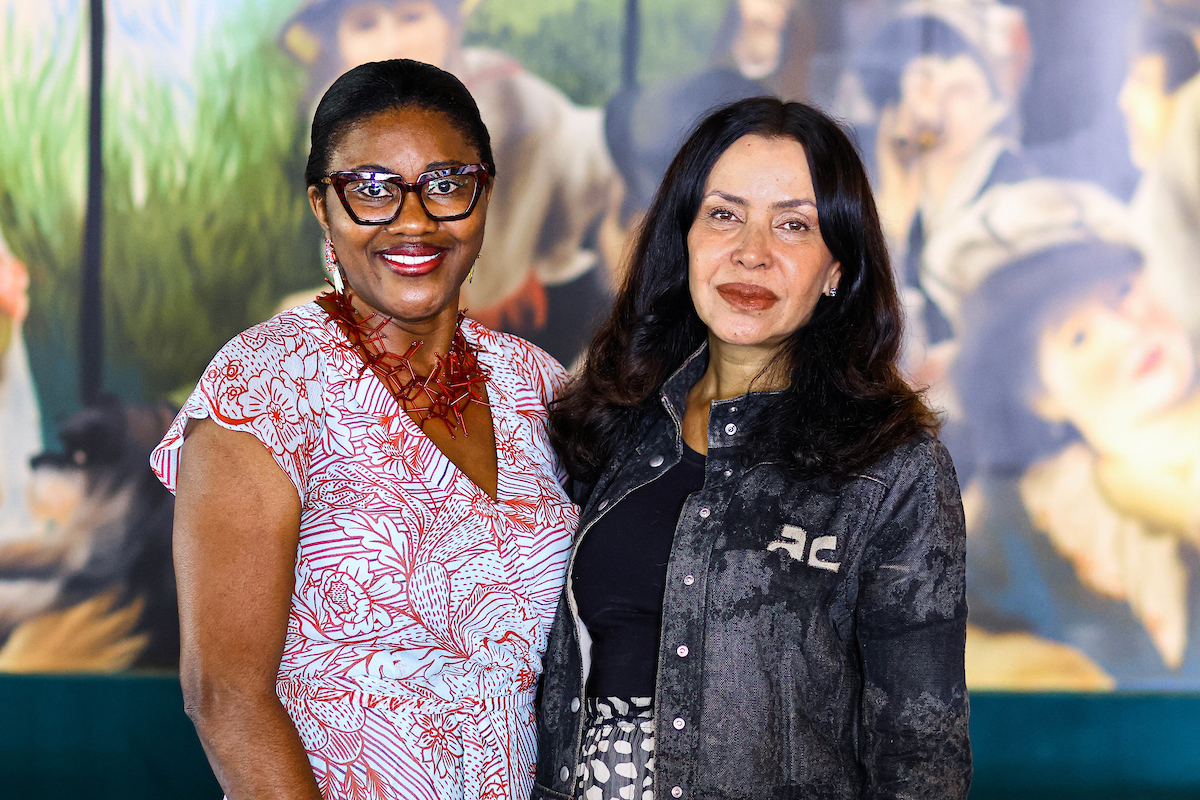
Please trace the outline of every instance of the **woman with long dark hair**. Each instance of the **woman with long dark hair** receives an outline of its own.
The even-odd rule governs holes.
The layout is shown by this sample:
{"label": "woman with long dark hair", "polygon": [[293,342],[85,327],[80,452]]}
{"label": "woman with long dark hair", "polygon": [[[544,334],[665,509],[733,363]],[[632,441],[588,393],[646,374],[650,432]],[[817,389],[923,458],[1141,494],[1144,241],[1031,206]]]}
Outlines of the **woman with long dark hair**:
{"label": "woman with long dark hair", "polygon": [[592,342],[584,369],[551,411],[551,431],[584,509],[547,653],[540,717],[535,798],[965,797],[970,777],[966,690],[963,675],[965,538],[959,491],[950,458],[935,436],[936,418],[896,371],[901,321],[896,289],[867,177],[855,149],[839,127],[813,107],[758,97],[727,106],[704,120],[676,156],[648,213],[613,313]]}

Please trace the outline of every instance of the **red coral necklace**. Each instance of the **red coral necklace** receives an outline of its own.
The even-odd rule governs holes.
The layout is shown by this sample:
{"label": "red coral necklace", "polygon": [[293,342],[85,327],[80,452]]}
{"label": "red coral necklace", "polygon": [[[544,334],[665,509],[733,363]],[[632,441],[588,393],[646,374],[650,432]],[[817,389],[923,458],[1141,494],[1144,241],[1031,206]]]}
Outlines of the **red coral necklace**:
{"label": "red coral necklace", "polygon": [[[402,356],[388,351],[383,331],[393,318],[376,313],[363,318],[350,302],[351,292],[347,286],[344,292],[328,292],[318,298],[317,303],[339,327],[363,360],[362,372],[370,368],[387,388],[403,409],[415,417],[422,429],[427,421],[434,419],[445,424],[452,439],[460,428],[464,436],[468,435],[463,415],[468,406],[473,403],[486,406],[486,371],[479,363],[475,349],[460,331],[464,313],[459,311],[449,354],[435,353],[435,365],[428,376],[420,376],[412,368],[411,359],[423,344],[420,340],[414,342]],[[423,397],[429,405],[417,405]]]}

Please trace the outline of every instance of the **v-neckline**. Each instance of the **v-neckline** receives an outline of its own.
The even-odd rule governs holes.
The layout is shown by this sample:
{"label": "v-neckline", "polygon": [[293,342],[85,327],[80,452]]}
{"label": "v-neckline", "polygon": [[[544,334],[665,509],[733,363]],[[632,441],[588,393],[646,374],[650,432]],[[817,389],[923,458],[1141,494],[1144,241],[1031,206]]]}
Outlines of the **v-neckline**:
{"label": "v-neckline", "polygon": [[392,404],[407,433],[425,440],[453,471],[455,481],[464,480],[494,507],[502,503],[503,464],[502,450],[499,444],[499,428],[497,424],[497,397],[505,397],[493,384],[491,378],[494,367],[487,357],[491,354],[480,346],[473,332],[463,331],[464,337],[468,337],[468,344],[475,348],[479,364],[485,368],[486,377],[485,384],[488,400],[487,406],[492,432],[492,441],[496,463],[496,497],[492,496],[465,473],[412,418],[371,367],[363,360],[362,356],[341,330],[339,326],[319,304],[314,303],[327,329],[337,337],[338,344],[353,354],[362,370],[356,379],[361,381],[364,374],[369,374],[383,394]]}

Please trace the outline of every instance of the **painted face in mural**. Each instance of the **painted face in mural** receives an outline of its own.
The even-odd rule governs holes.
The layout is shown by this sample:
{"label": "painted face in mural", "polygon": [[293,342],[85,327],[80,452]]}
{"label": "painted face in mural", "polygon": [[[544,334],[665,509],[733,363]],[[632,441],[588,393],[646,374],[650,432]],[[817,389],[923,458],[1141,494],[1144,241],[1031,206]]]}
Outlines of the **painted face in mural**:
{"label": "painted face in mural", "polygon": [[946,171],[945,180],[951,177],[981,139],[991,131],[1005,113],[1004,105],[997,99],[981,66],[967,54],[952,57],[922,56],[908,63],[901,77],[901,97],[895,113],[894,128],[891,132],[902,162],[911,164],[924,157],[926,169]]}
{"label": "painted face in mural", "polygon": [[457,31],[452,21],[430,0],[399,0],[395,2],[368,2],[351,5],[341,16],[337,30],[337,44],[344,71],[368,62],[399,58],[408,58],[441,67],[445,66],[451,49],[456,41]]}
{"label": "painted face in mural", "polygon": [[707,180],[701,205],[687,237],[690,293],[698,315],[718,341],[731,345],[774,348],[809,320],[821,294],[838,284],[841,269],[821,237],[813,184],[803,146],[789,138],[769,138],[753,135],[738,139],[716,163]]}
{"label": "painted face in mural", "polygon": [[783,34],[794,0],[737,0],[740,23],[738,34],[733,46],[733,54],[743,75],[752,79],[762,78],[774,72],[780,62]]}
{"label": "painted face in mural", "polygon": [[1123,85],[1119,97],[1119,106],[1125,117],[1130,145],[1130,157],[1136,166],[1144,171],[1154,164],[1162,150],[1175,110],[1175,95],[1167,90],[1167,61],[1164,55],[1155,53],[1141,56],[1135,60]]}
{"label": "painted face in mural", "polygon": [[[457,313],[459,291],[482,246],[486,211],[491,184],[486,185],[471,215],[461,220],[437,222],[428,216],[412,191],[405,196],[398,218],[385,225],[359,225],[349,216],[332,187],[310,187],[309,197],[313,210],[333,245],[351,289],[369,308],[402,321],[422,322],[443,313]],[[332,154],[328,171],[377,171],[398,174],[410,183],[431,169],[479,163],[480,155],[444,114],[418,109],[392,109],[372,116],[348,130]]]}
{"label": "painted face in mural", "polygon": [[1039,347],[1038,368],[1045,393],[1035,402],[1040,414],[1050,419],[1069,421],[1090,439],[1098,432],[1130,429],[1184,399],[1192,388],[1196,367],[1195,357],[1185,331],[1158,301],[1140,277],[1115,292],[1116,297],[1097,297],[1076,308],[1061,322],[1044,330]]}

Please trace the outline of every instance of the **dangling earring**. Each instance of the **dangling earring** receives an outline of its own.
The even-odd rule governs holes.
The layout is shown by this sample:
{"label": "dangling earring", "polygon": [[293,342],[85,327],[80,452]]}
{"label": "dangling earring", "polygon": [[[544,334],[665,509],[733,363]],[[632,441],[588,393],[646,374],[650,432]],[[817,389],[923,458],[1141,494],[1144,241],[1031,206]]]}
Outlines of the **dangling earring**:
{"label": "dangling earring", "polygon": [[339,263],[331,239],[327,238],[324,241],[325,264],[330,284],[338,294],[345,295],[345,287]]}
{"label": "dangling earring", "polygon": [[477,259],[473,263],[468,275],[467,282],[470,283],[473,281],[473,275],[474,277],[475,270],[477,263]]}

